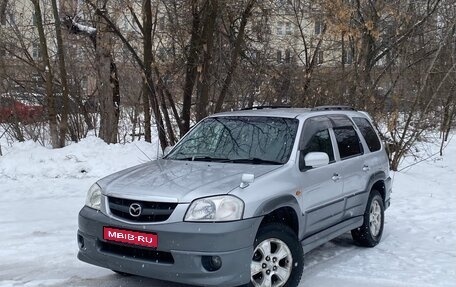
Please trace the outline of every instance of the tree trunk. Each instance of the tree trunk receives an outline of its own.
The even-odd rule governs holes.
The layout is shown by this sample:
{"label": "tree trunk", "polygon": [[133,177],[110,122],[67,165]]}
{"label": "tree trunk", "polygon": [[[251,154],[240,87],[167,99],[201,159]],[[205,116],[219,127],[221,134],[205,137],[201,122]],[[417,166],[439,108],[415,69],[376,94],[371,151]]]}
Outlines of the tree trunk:
{"label": "tree trunk", "polygon": [[199,54],[200,38],[199,34],[200,28],[200,18],[198,6],[198,0],[192,0],[192,13],[193,17],[192,22],[192,26],[189,51],[187,57],[187,63],[185,81],[183,92],[183,103],[181,121],[181,126],[180,135],[181,137],[189,130],[190,126],[190,116],[191,108],[192,96],[197,74],[197,69]]}
{"label": "tree trunk", "polygon": [[[155,74],[158,79],[158,82],[159,90],[161,90],[161,95],[160,93],[161,100],[159,101],[163,102],[165,107],[166,107],[166,100],[167,99],[170,107],[173,113],[173,115],[177,123],[179,130],[181,130],[181,123],[179,114],[177,110],[175,102],[169,90],[166,86],[160,74],[159,70],[155,61],[153,61],[154,70]],[[174,129],[169,132],[174,134],[172,136],[170,135],[170,141],[172,137],[175,139],[174,133]],[[176,140],[172,140],[172,144],[174,144]],[[167,125],[167,129],[169,129],[168,124]],[[166,96],[166,99],[163,97]],[[165,114],[165,110],[163,113]],[[165,119],[166,119],[166,115],[165,115]]]}
{"label": "tree trunk", "polygon": [[111,63],[111,67],[110,80],[112,91],[112,100],[114,108],[114,114],[115,128],[116,138],[118,135],[118,125],[120,114],[120,85],[119,80],[118,71],[116,63],[113,60]]}
{"label": "tree trunk", "polygon": [[0,0],[0,23],[2,23],[6,22],[6,16],[7,18],[6,11],[8,4],[8,0]]}
{"label": "tree trunk", "polygon": [[62,37],[61,24],[56,0],[51,0],[53,13],[54,17],[56,34],[57,46],[57,54],[59,62],[59,66],[60,74],[62,89],[62,95],[63,109],[61,112],[61,118],[59,128],[59,147],[65,147],[65,138],[68,127],[68,90],[67,75],[65,63],[65,59],[63,41]]}
{"label": "tree trunk", "polygon": [[[144,0],[143,23],[144,40],[143,44],[144,52],[144,71],[145,77],[143,86],[144,98],[144,108],[150,104],[154,113],[159,139],[162,150],[164,150],[168,144],[166,137],[166,132],[160,111],[159,102],[157,98],[156,91],[152,76],[152,64],[153,60],[152,41],[152,27],[153,29],[151,0]],[[151,141],[150,126],[150,107],[145,114],[146,141]],[[146,114],[149,119],[146,119]],[[145,99],[146,96],[148,100]],[[149,136],[149,139],[146,137]]]}
{"label": "tree trunk", "polygon": [[44,30],[43,20],[39,0],[31,0],[34,6],[34,10],[36,17],[36,26],[38,31],[39,37],[41,54],[42,58],[42,65],[41,69],[45,76],[45,81],[47,112],[47,116],[49,123],[51,143],[54,148],[58,148],[60,145],[58,129],[57,116],[55,106],[55,100],[53,90],[53,76],[51,68],[47,45],[46,38]]}
{"label": "tree trunk", "polygon": [[197,89],[197,95],[196,120],[199,121],[208,115],[209,98],[209,94],[211,83],[212,61],[212,57],[214,45],[214,32],[218,9],[218,0],[207,0],[206,5],[206,13],[202,34],[203,51],[202,49],[203,57],[203,61],[201,66],[201,70],[198,76]]}
{"label": "tree trunk", "polygon": [[166,102],[164,94],[164,89],[163,87],[160,83],[158,86],[158,91],[160,98],[160,102],[161,108],[165,122],[169,141],[170,145],[174,145],[176,141],[173,128],[171,122],[167,108]]}
{"label": "tree trunk", "polygon": [[151,0],[144,0],[143,13],[143,32],[144,36],[143,41],[143,49],[144,53],[143,57],[144,67],[143,92],[143,103],[144,121],[145,139],[147,142],[151,142],[151,122],[150,101],[153,87],[150,86],[152,79],[151,62],[152,64],[152,37],[151,39],[152,31],[152,13]]}
{"label": "tree trunk", "polygon": [[100,107],[100,127],[99,136],[107,143],[117,143],[118,123],[116,116],[116,108],[114,102],[113,86],[111,86],[112,80],[112,57],[111,53],[112,45],[112,41],[108,24],[102,14],[107,13],[105,8],[107,0],[103,1],[97,1],[98,8],[97,13],[96,57],[98,88]]}

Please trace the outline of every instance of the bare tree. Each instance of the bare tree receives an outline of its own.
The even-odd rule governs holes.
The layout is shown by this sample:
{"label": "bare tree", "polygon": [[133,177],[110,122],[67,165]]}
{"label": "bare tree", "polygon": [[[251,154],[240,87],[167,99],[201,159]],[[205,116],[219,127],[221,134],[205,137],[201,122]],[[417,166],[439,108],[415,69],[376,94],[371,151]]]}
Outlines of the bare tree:
{"label": "bare tree", "polygon": [[198,62],[199,60],[199,55],[201,48],[200,32],[201,30],[201,20],[199,4],[200,0],[191,0],[191,9],[192,17],[191,28],[191,32],[188,51],[186,57],[186,65],[185,80],[182,99],[183,101],[181,123],[182,128],[180,132],[181,136],[182,136],[190,129],[191,107],[193,90],[196,82]]}
{"label": "bare tree", "polygon": [[59,147],[65,146],[65,137],[67,132],[68,124],[68,100],[69,96],[68,93],[68,89],[67,72],[65,64],[65,57],[64,46],[62,36],[61,25],[59,13],[57,5],[56,0],[51,0],[52,8],[53,13],[57,44],[57,55],[59,63],[60,76],[62,89],[62,100],[63,104],[59,128]]}
{"label": "bare tree", "polygon": [[203,10],[203,18],[201,35],[200,39],[202,48],[201,53],[201,61],[198,67],[196,101],[196,120],[199,121],[208,115],[209,96],[211,81],[213,61],[214,43],[214,34],[218,10],[218,0],[206,0]]}
{"label": "bare tree", "polygon": [[214,112],[218,112],[221,111],[223,103],[224,102],[230,86],[232,82],[234,74],[236,71],[238,64],[242,46],[245,41],[245,32],[248,21],[251,15],[257,0],[249,0],[241,16],[238,34],[235,37],[234,43],[231,54],[230,62],[227,73],[222,85],[221,90],[216,101]]}
{"label": "bare tree", "polygon": [[[167,145],[166,133],[162,117],[159,106],[159,101],[156,93],[155,84],[152,78],[152,68],[153,54],[152,47],[153,17],[151,4],[151,0],[144,0],[143,23],[142,29],[144,37],[143,43],[144,51],[143,49],[144,59],[144,71],[145,77],[143,93],[145,97],[149,98],[155,118],[159,135],[159,139],[163,150]],[[145,116],[146,128],[146,141],[151,139],[147,139],[148,132],[150,138],[150,131],[147,131],[148,128],[150,129],[150,115],[148,120]],[[144,104],[145,115],[146,113],[146,109],[148,104]],[[143,99],[144,103],[149,101],[147,99]],[[146,124],[149,123],[149,127]]]}
{"label": "bare tree", "polygon": [[42,55],[41,71],[45,76],[45,81],[46,97],[48,118],[50,130],[51,143],[54,148],[60,147],[59,133],[58,130],[57,116],[55,106],[54,86],[53,83],[54,80],[52,68],[48,51],[47,39],[45,34],[43,21],[41,9],[39,0],[31,0],[34,6],[34,10],[36,19],[36,26],[38,31],[40,44],[40,48]]}
{"label": "bare tree", "polygon": [[8,4],[8,0],[1,0],[0,3],[0,23],[6,23],[6,11]]}

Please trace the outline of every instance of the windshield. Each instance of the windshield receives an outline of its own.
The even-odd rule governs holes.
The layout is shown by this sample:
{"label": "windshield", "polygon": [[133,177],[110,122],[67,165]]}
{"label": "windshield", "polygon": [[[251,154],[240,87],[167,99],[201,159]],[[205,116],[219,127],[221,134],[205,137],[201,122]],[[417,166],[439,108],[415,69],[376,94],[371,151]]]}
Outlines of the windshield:
{"label": "windshield", "polygon": [[289,118],[265,117],[214,117],[208,118],[199,123],[172,151],[166,158],[177,160],[189,160],[212,161],[259,164],[283,164],[287,162],[291,153],[298,125],[298,120]]}

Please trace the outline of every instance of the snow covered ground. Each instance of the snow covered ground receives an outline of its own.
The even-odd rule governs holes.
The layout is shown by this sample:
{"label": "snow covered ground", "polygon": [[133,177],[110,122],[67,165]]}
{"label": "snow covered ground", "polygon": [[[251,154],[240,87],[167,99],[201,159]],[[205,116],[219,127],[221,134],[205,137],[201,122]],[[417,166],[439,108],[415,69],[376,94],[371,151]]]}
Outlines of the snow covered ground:
{"label": "snow covered ground", "polygon": [[[83,206],[87,189],[98,178],[113,172],[156,157],[157,145],[143,142],[124,145],[107,145],[95,137],[89,137],[81,142],[58,150],[50,150],[31,142],[19,143],[10,147],[2,146],[4,155],[0,159],[0,286],[121,286],[125,287],[144,286],[183,286],[176,284],[138,277],[122,277],[107,270],[83,263],[76,259],[77,249],[76,236],[78,211]],[[303,279],[300,286],[324,287],[363,286],[456,286],[456,138],[447,147],[443,159],[437,156],[394,174],[392,205],[387,211],[383,240],[376,248],[368,249],[354,246],[348,233],[322,246],[306,255]],[[427,145],[427,150],[438,150],[437,146]],[[403,165],[409,164],[414,159],[408,159]]]}

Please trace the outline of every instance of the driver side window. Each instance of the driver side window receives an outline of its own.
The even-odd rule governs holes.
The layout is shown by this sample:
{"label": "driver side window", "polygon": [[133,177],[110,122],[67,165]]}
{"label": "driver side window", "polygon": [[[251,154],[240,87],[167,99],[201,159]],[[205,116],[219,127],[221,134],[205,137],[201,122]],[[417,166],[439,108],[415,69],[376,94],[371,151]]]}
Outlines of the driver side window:
{"label": "driver side window", "polygon": [[304,156],[308,153],[313,152],[323,152],[327,154],[328,154],[329,160],[330,162],[334,162],[334,154],[330,136],[328,128],[317,132],[311,137],[302,151],[303,156]]}

